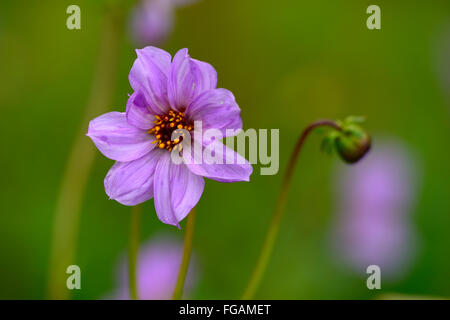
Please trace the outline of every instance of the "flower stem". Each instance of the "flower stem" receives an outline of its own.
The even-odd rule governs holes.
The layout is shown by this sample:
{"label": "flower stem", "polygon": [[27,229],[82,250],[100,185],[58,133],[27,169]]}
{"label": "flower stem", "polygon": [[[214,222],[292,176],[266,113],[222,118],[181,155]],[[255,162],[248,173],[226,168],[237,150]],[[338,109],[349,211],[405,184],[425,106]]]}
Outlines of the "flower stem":
{"label": "flower stem", "polygon": [[122,35],[122,10],[112,6],[106,12],[102,33],[98,59],[92,84],[91,93],[80,128],[77,133],[69,155],[58,196],[53,225],[53,229],[47,288],[49,299],[69,299],[71,291],[66,288],[66,268],[74,263],[82,201],[88,179],[95,157],[95,149],[91,141],[84,135],[87,131],[87,125],[90,119],[106,111],[111,102],[114,90],[121,35]]}
{"label": "flower stem", "polygon": [[287,199],[291,182],[295,167],[299,154],[306,139],[311,131],[318,127],[325,126],[331,127],[339,131],[341,130],[340,126],[333,120],[319,120],[306,127],[299,138],[292,154],[290,158],[287,170],[284,176],[282,185],[276,206],[271,219],[266,236],[261,249],[260,254],[253,271],[248,284],[241,299],[247,300],[252,298],[259,285],[266,268],[273,249],[274,245],[279,229]]}
{"label": "flower stem", "polygon": [[130,296],[132,300],[139,300],[138,291],[138,269],[139,271],[138,262],[139,243],[140,233],[140,224],[142,209],[141,205],[137,205],[132,208],[130,227],[129,256],[128,254],[129,261],[128,265],[129,281]]}
{"label": "flower stem", "polygon": [[180,267],[177,281],[173,296],[173,300],[179,300],[182,298],[183,290],[189,266],[190,258],[191,256],[193,239],[196,211],[195,206],[187,217],[187,221],[185,234],[184,241],[184,247],[182,259]]}

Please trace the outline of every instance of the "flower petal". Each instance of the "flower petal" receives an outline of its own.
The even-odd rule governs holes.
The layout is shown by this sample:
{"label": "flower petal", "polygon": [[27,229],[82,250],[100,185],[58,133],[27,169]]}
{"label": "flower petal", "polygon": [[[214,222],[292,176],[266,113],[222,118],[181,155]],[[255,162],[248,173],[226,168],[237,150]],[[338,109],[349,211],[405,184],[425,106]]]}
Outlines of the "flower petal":
{"label": "flower petal", "polygon": [[158,216],[161,221],[165,223],[177,226],[199,201],[204,188],[204,181],[203,177],[194,174],[183,164],[174,164],[171,159],[170,152],[164,152],[157,165],[154,178],[154,186],[155,208]]}
{"label": "flower petal", "polygon": [[125,113],[115,112],[111,112],[102,115],[92,120],[89,125],[87,136],[89,136],[102,154],[111,159],[124,162],[137,159],[148,153],[155,145],[151,143],[154,139],[154,136],[129,124],[126,119]]}
{"label": "flower petal", "polygon": [[140,91],[135,91],[129,98],[127,102],[126,113],[127,121],[131,124],[140,129],[144,130],[148,130],[155,125],[153,122],[155,118],[151,111],[148,107],[148,103],[146,102],[144,94]]}
{"label": "flower petal", "polygon": [[170,108],[167,96],[167,85],[171,62],[171,55],[164,50],[154,47],[149,46],[142,49],[136,49],[137,57],[131,69],[129,76],[129,80],[132,87],[135,91],[141,90],[144,94],[150,110],[155,114],[167,113]]}
{"label": "flower petal", "polygon": [[202,129],[208,129],[212,128],[221,130],[223,137],[229,136],[226,133],[226,129],[233,129],[235,130],[242,129],[242,120],[240,114],[241,111],[235,100],[234,95],[229,90],[223,89],[215,89],[204,92],[193,101],[188,107],[186,111],[186,117],[192,121],[202,121]]}
{"label": "flower petal", "polygon": [[[202,176],[221,182],[228,182],[249,181],[249,178],[252,173],[253,169],[250,163],[244,158],[233,150],[229,148],[220,141],[214,140],[208,146],[204,146],[202,151],[203,155],[212,153],[215,159],[221,159],[216,163],[208,162],[205,158],[200,155],[195,155],[195,159],[201,160],[199,164],[195,163],[193,155],[183,151],[183,157],[187,166],[191,172],[197,175]],[[197,152],[195,146],[191,147],[192,152]]]}
{"label": "flower petal", "polygon": [[205,91],[215,89],[217,85],[217,74],[214,68],[208,63],[190,58],[187,49],[181,49],[175,55],[172,63],[168,83],[168,93],[171,106],[178,111],[182,111],[198,96]]}
{"label": "flower petal", "polygon": [[110,199],[113,199],[124,205],[131,206],[139,204],[152,198],[153,196],[153,177],[158,159],[163,151],[159,150],[153,150],[146,155],[136,160],[128,162],[116,162],[109,171],[104,181],[105,190]]}

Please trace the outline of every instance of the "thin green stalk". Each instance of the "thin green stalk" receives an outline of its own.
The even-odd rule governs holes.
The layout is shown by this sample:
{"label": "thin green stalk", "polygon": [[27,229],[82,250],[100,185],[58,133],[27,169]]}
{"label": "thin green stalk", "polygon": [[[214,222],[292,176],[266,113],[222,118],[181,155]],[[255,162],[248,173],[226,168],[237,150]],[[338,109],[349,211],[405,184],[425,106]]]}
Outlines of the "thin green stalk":
{"label": "thin green stalk", "polygon": [[128,266],[129,274],[129,282],[130,296],[132,300],[139,300],[138,291],[138,283],[137,279],[139,278],[138,269],[139,271],[138,264],[139,241],[140,235],[140,224],[142,209],[141,205],[137,205],[132,208],[130,227],[130,229],[129,256],[128,254],[129,260]]}
{"label": "thin green stalk", "polygon": [[277,203],[270,222],[266,236],[261,249],[260,254],[243,295],[242,299],[246,300],[251,299],[258,288],[267,266],[270,257],[272,253],[276,238],[278,234],[289,192],[290,185],[299,154],[306,139],[310,132],[317,127],[328,126],[340,131],[341,129],[335,121],[329,120],[320,120],[309,125],[302,133],[298,141],[290,158],[287,170],[284,177]]}
{"label": "thin green stalk", "polygon": [[184,241],[184,247],[182,259],[177,280],[176,285],[173,296],[173,300],[180,300],[182,297],[185,281],[189,266],[192,249],[194,230],[195,219],[196,213],[195,206],[187,217],[187,221],[185,234]]}
{"label": "thin green stalk", "polygon": [[77,134],[68,159],[58,197],[54,219],[47,289],[49,299],[69,299],[71,291],[66,288],[66,269],[69,265],[76,264],[74,260],[75,255],[82,201],[87,182],[95,157],[95,149],[92,143],[85,135],[87,131],[87,125],[91,119],[107,111],[112,99],[114,91],[122,27],[122,12],[117,8],[109,8],[106,12],[99,51],[98,63],[95,72],[89,101],[82,121],[82,125]]}

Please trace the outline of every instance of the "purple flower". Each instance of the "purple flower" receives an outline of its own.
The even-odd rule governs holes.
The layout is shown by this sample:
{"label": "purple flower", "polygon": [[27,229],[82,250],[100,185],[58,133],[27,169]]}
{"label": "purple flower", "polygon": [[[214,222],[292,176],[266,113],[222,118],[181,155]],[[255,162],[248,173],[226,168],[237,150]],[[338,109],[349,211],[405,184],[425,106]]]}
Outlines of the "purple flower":
{"label": "purple flower", "polygon": [[137,5],[132,11],[130,21],[131,32],[133,40],[139,45],[158,44],[162,43],[172,31],[174,18],[173,5],[170,0],[144,0]]}
{"label": "purple flower", "polygon": [[174,11],[176,7],[190,4],[198,0],[143,0],[134,7],[131,14],[130,23],[132,37],[136,43],[140,45],[159,44],[165,40],[172,31],[174,23]]}
{"label": "purple flower", "polygon": [[[251,165],[243,158],[217,140],[204,142],[203,137],[195,134],[194,122],[200,121],[205,132],[209,129],[217,129],[226,136],[226,129],[238,130],[242,128],[240,110],[231,91],[216,88],[217,76],[215,69],[208,63],[193,59],[188,54],[188,49],[180,49],[172,60],[169,53],[155,47],[147,47],[137,51],[137,58],[129,74],[129,81],[134,91],[127,101],[126,113],[112,112],[100,116],[89,123],[88,135],[103,155],[116,161],[104,180],[106,195],[122,204],[129,206],[136,205],[154,197],[157,215],[162,222],[176,226],[199,201],[204,187],[204,177],[223,182],[249,181],[252,170]],[[222,163],[212,162],[192,163],[190,153],[182,151],[183,143],[189,142],[178,139],[172,140],[172,134],[178,129],[193,133],[193,142],[201,145],[201,148],[214,148],[218,152],[214,155],[221,158]],[[181,154],[184,162],[177,164],[172,161],[171,152],[175,150]]]}
{"label": "purple flower", "polygon": [[387,276],[395,277],[403,273],[412,260],[416,243],[415,233],[411,224],[410,217],[416,185],[415,174],[411,157],[403,145],[396,143],[390,143],[383,145],[377,144],[369,156],[363,159],[356,165],[339,172],[337,182],[338,208],[338,214],[335,226],[335,238],[333,242],[341,259],[355,271],[365,273],[366,267],[373,264],[380,266],[382,273]]}
{"label": "purple flower", "polygon": [[[175,286],[181,261],[183,250],[183,245],[176,239],[165,235],[156,237],[143,244],[139,250],[137,275],[138,289],[138,295],[140,299],[148,300],[155,299],[171,299]],[[118,288],[106,298],[122,300],[130,299],[128,279],[128,268],[127,259],[123,258],[119,266],[118,275]],[[189,295],[189,293],[193,288],[196,282],[197,266],[195,259],[192,259],[187,276],[185,288],[185,294]]]}

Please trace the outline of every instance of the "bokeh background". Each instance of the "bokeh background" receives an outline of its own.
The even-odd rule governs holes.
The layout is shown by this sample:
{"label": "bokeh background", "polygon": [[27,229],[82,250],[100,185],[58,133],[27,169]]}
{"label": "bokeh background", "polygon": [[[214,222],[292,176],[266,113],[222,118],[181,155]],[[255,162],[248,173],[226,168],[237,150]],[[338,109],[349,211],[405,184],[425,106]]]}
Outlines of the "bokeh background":
{"label": "bokeh background", "polygon": [[[241,108],[245,128],[280,128],[280,170],[278,175],[262,177],[256,164],[250,183],[223,184],[207,180],[205,191],[198,206],[194,248],[197,261],[196,283],[188,297],[199,299],[240,298],[252,269],[265,233],[289,155],[301,130],[309,123],[319,118],[343,118],[348,115],[367,116],[365,127],[374,137],[373,151],[358,166],[364,165],[385,143],[401,153],[400,166],[408,177],[395,184],[394,191],[408,193],[392,211],[399,211],[412,236],[390,251],[386,259],[397,259],[404,250],[412,253],[392,277],[382,276],[382,290],[367,290],[365,267],[356,268],[341,250],[352,250],[337,238],[342,223],[342,199],[352,185],[340,181],[349,169],[335,157],[319,152],[320,134],[312,135],[302,152],[293,182],[290,199],[275,250],[256,298],[289,299],[361,299],[376,298],[383,294],[450,297],[450,195],[449,191],[450,35],[450,1],[402,1],[202,0],[190,5],[174,8],[174,27],[159,46],[173,54],[180,48],[189,47],[191,56],[211,63],[218,70],[219,86],[232,90]],[[46,299],[54,216],[66,165],[75,140],[88,125],[83,116],[91,98],[95,72],[108,8],[116,6],[125,26],[119,37],[117,72],[108,110],[124,111],[129,92],[128,73],[135,58],[135,44],[129,30],[130,7],[137,1],[40,0],[36,1],[2,1],[0,5],[0,132],[1,150],[0,209],[0,299]],[[96,156],[83,197],[74,263],[82,269],[82,289],[71,292],[74,299],[97,299],[107,296],[117,288],[117,268],[127,249],[131,209],[108,199],[104,192],[103,179],[113,162],[95,151]],[[182,240],[183,231],[161,223],[156,216],[152,200],[143,206],[142,242],[162,233]],[[81,7],[81,30],[68,30],[66,9],[71,3]],[[381,30],[368,30],[366,9],[372,3],[381,7]],[[366,232],[353,233],[353,242],[362,241],[377,223],[365,223]],[[387,218],[373,218],[397,235]],[[389,170],[381,190],[392,187]],[[375,231],[372,240],[385,237]],[[387,213],[374,209],[373,215]],[[391,247],[389,240],[379,246]],[[382,196],[375,202],[385,203]]]}

